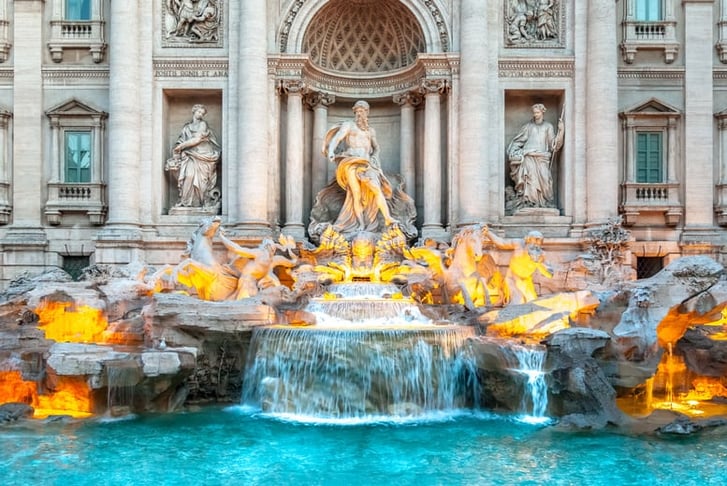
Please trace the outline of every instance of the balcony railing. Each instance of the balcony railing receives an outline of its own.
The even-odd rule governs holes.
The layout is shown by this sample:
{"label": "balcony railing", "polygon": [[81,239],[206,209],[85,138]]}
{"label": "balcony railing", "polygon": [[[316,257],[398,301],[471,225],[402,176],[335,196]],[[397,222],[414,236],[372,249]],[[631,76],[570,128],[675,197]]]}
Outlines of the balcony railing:
{"label": "balcony railing", "polygon": [[642,49],[663,50],[665,62],[669,64],[673,62],[678,52],[679,45],[676,39],[676,21],[669,20],[650,22],[627,20],[622,23],[623,29],[623,38],[621,46],[623,57],[625,62],[630,64],[634,61],[636,52]]}
{"label": "balcony railing", "polygon": [[623,193],[623,202],[621,206],[621,212],[627,225],[635,224],[643,213],[649,213],[660,212],[664,214],[666,225],[677,225],[683,213],[683,207],[679,199],[680,183],[624,183],[622,187]]}
{"label": "balcony railing", "polygon": [[48,201],[45,208],[45,214],[50,225],[61,225],[63,214],[70,213],[86,214],[92,224],[99,225],[104,223],[107,209],[105,198],[106,185],[102,183],[48,183]]}
{"label": "balcony railing", "polygon": [[104,28],[105,22],[101,20],[78,21],[58,20],[54,20],[50,22],[51,26],[51,39],[48,45],[52,58],[54,62],[61,62],[63,57],[63,50],[69,48],[88,48],[91,52],[94,62],[98,63],[103,60],[103,54],[106,46],[104,36]]}

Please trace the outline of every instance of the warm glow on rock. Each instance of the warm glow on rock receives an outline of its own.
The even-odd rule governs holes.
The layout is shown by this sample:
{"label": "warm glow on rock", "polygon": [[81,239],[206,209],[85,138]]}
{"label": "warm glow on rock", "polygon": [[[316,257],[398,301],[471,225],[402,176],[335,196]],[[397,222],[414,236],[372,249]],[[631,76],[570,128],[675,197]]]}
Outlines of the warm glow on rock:
{"label": "warm glow on rock", "polygon": [[87,417],[92,414],[91,390],[83,378],[75,377],[59,377],[55,389],[47,394],[40,395],[37,391],[37,383],[30,381],[25,381],[19,371],[0,371],[0,404],[17,402],[31,405],[34,409],[34,418],[43,418],[53,415],[68,415],[79,418]]}
{"label": "warm glow on rock", "polygon": [[36,383],[28,381],[24,381],[20,371],[0,371],[0,404],[17,402],[32,405],[37,394],[37,388]]}
{"label": "warm glow on rock", "polygon": [[35,409],[34,418],[44,418],[51,415],[70,415],[78,418],[89,417],[92,413],[92,408],[91,391],[84,378],[79,377],[59,377],[54,391],[46,395],[37,395],[37,403],[32,403]]}
{"label": "warm glow on rock", "polygon": [[104,342],[101,336],[107,325],[107,318],[102,310],[84,305],[76,305],[72,302],[44,301],[34,310],[39,317],[39,328],[45,332],[46,338],[60,342]]}

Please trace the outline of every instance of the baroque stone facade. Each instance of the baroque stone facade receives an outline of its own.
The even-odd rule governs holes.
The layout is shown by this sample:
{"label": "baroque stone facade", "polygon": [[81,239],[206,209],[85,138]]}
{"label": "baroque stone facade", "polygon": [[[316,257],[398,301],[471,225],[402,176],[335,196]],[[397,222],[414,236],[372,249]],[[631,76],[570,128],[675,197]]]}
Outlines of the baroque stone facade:
{"label": "baroque stone facade", "polygon": [[[485,223],[503,237],[522,237],[533,228],[543,233],[548,254],[563,264],[584,249],[587,230],[620,215],[632,234],[631,265],[664,265],[680,255],[706,253],[724,261],[727,220],[727,0],[644,1],[640,0],[289,0],[258,2],[235,0],[74,1],[60,0],[0,0],[0,284],[4,286],[23,272],[39,273],[59,266],[72,272],[86,264],[176,263],[201,214],[218,213],[236,241],[255,242],[280,232],[305,240],[317,193],[334,179],[335,168],[320,151],[327,128],[350,117],[354,101],[367,100],[380,145],[382,170],[398,179],[416,204],[418,237],[444,239],[466,224]],[[506,149],[538,103],[547,107],[543,120],[556,127],[564,120],[563,144],[549,161],[553,200],[544,208],[507,205],[515,191]],[[219,202],[196,210],[174,211],[180,191],[164,167],[195,104],[206,106],[205,120],[222,156],[215,173]]]}

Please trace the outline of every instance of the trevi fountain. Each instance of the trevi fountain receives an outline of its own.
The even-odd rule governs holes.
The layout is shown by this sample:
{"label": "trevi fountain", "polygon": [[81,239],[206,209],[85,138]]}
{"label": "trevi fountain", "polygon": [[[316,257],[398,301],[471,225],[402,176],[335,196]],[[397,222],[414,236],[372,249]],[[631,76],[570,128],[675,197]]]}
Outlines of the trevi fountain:
{"label": "trevi fountain", "polygon": [[[165,167],[178,182],[178,212],[195,206],[208,209],[178,260],[155,268],[138,261],[125,266],[90,266],[77,282],[61,271],[17,278],[2,295],[0,308],[0,438],[5,484],[186,484],[208,482],[223,484],[349,484],[398,482],[424,484],[592,484],[721,483],[727,451],[727,273],[715,260],[701,256],[679,258],[652,278],[635,280],[621,260],[630,236],[617,219],[589,231],[589,245],[575,262],[549,262],[542,233],[524,227],[522,238],[505,238],[484,222],[460,228],[450,240],[418,237],[415,206],[399,177],[382,171],[375,131],[367,124],[368,102],[353,104],[353,119],[333,126],[324,137],[323,153],[335,168],[335,177],[318,193],[311,211],[307,240],[284,235],[245,245],[214,216],[220,195],[214,193],[219,146],[204,121],[205,107],[197,104]],[[541,164],[561,146],[565,124],[541,124],[544,106],[535,104],[533,119],[507,148],[515,189],[510,202],[516,208],[549,207],[553,183]]]}

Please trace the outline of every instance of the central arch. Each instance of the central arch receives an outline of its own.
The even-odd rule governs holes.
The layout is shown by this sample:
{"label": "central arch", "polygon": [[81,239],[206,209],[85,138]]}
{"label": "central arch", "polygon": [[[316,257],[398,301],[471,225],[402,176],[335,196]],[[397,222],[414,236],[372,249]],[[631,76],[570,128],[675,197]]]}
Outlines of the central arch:
{"label": "central arch", "polygon": [[[278,46],[281,53],[296,54],[305,53],[304,46],[304,40],[306,33],[314,18],[322,9],[335,2],[335,0],[294,0],[283,17],[278,33]],[[424,52],[434,54],[448,52],[451,44],[450,36],[447,28],[448,22],[438,1],[434,0],[426,2],[419,0],[399,0],[398,4],[407,10],[415,18],[421,29],[424,37]],[[348,0],[347,4],[358,4],[362,2],[368,2],[372,0]],[[392,4],[391,0],[381,0],[382,2]]]}

